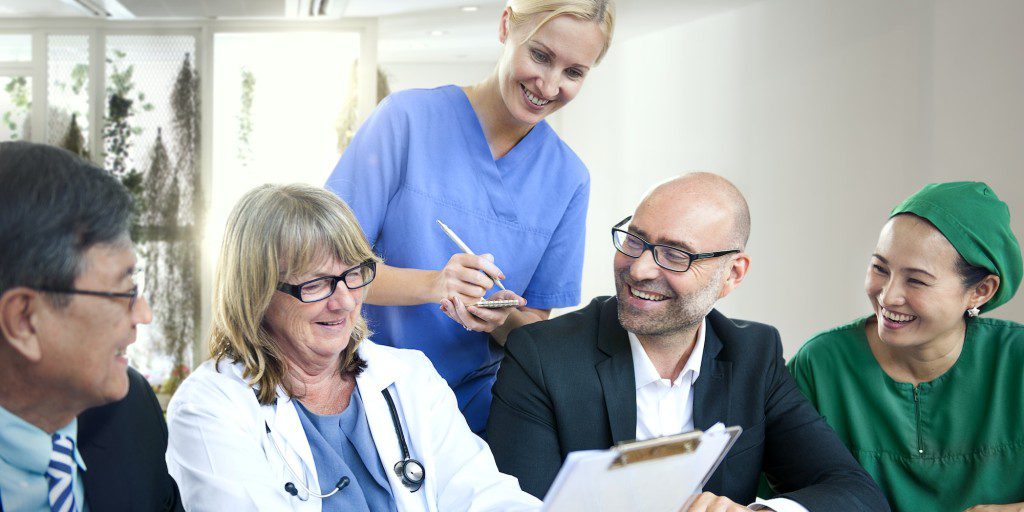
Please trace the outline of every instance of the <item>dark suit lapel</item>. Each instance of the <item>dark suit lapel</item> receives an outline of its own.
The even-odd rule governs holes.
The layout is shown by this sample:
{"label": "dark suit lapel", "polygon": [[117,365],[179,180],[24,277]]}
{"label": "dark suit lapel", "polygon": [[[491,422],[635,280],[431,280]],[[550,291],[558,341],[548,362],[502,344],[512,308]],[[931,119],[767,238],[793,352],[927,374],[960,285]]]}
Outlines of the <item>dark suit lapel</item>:
{"label": "dark suit lapel", "polygon": [[617,317],[617,301],[613,298],[604,303],[599,317],[598,340],[598,348],[609,357],[597,363],[596,368],[602,386],[612,437],[612,443],[633,440],[636,436],[636,391],[632,357],[626,332],[619,323]]}
{"label": "dark suit lapel", "polygon": [[[718,422],[729,424],[729,405],[730,397],[729,388],[731,368],[731,362],[717,360],[723,345],[712,325],[710,318],[706,321],[705,343],[700,375],[694,385],[694,395],[693,416],[695,429],[705,430]],[[716,313],[712,312],[709,317]]]}
{"label": "dark suit lapel", "polygon": [[[716,312],[712,311],[706,320],[705,344],[700,375],[694,385],[694,402],[693,409],[694,429],[706,430],[718,422],[722,422],[727,426],[731,425],[729,416],[730,396],[729,389],[732,362],[716,359],[724,345],[713,328],[711,318]],[[721,495],[724,468],[720,466],[712,475],[703,489]]]}
{"label": "dark suit lapel", "polygon": [[[104,510],[127,509],[130,505],[127,499],[130,493],[126,492],[112,492],[108,485],[112,480],[111,472],[118,472],[117,466],[112,459],[115,455],[107,446],[111,441],[108,434],[117,428],[103,422],[104,428],[88,428],[85,438],[81,438],[78,448],[88,469],[82,473],[85,500],[91,510]],[[82,422],[80,416],[80,427]],[[80,437],[82,432],[80,428]]]}

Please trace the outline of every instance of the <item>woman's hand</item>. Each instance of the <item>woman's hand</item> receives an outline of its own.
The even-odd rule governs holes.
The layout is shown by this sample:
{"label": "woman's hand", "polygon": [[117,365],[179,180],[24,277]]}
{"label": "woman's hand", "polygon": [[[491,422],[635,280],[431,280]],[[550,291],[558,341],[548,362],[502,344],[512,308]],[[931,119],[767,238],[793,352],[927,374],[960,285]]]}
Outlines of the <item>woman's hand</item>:
{"label": "woman's hand", "polygon": [[490,333],[500,326],[505,323],[512,311],[526,305],[525,299],[508,290],[502,290],[490,296],[488,300],[516,300],[519,305],[515,308],[511,307],[490,309],[473,306],[477,299],[468,304],[457,296],[441,300],[441,308],[448,316],[468,330]]}
{"label": "woman's hand", "polygon": [[504,273],[493,263],[494,258],[491,254],[476,255],[460,253],[453,255],[442,269],[438,271],[433,284],[434,294],[438,302],[448,299],[458,298],[463,304],[474,304],[483,297],[487,290],[494,286],[493,279],[505,279]]}
{"label": "woman's hand", "polygon": [[1024,503],[1015,503],[1017,504],[995,505],[976,505],[966,510],[965,512],[1024,512]]}

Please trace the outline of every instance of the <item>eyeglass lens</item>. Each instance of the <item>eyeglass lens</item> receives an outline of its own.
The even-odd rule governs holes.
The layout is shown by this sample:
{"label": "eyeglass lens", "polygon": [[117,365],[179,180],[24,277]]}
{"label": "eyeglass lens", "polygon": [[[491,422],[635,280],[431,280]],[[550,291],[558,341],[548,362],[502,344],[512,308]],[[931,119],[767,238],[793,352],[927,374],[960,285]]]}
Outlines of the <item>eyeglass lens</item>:
{"label": "eyeglass lens", "polygon": [[334,293],[338,282],[339,278],[343,279],[345,286],[349,289],[358,289],[372,281],[375,275],[374,269],[366,265],[362,265],[348,270],[340,276],[328,276],[304,284],[301,289],[301,300],[305,302],[312,302],[325,299]]}
{"label": "eyeglass lens", "polygon": [[[670,270],[679,271],[687,271],[690,266],[690,256],[684,252],[666,246],[652,245],[651,249],[656,263]],[[624,231],[615,230],[613,239],[616,247],[622,253],[634,258],[639,258],[648,245],[640,237]]]}

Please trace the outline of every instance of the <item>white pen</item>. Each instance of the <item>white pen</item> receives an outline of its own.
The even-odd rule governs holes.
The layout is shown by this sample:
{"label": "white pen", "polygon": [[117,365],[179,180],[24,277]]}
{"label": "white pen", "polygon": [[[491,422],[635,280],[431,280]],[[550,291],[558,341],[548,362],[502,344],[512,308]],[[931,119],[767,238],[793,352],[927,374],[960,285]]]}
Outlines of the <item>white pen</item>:
{"label": "white pen", "polygon": [[[459,238],[457,234],[441,221],[438,218],[437,222],[448,237],[465,253],[475,255],[475,253]],[[502,290],[506,290],[500,280],[492,278],[493,282]]]}

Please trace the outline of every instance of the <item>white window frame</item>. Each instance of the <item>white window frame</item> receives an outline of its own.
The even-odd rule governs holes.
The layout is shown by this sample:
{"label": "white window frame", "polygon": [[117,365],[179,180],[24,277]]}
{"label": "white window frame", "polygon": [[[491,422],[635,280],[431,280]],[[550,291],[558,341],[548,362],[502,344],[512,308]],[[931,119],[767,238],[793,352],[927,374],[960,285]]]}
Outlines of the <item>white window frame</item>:
{"label": "white window frame", "polygon": [[[171,21],[83,19],[75,18],[0,19],[0,34],[24,34],[32,36],[32,59],[28,62],[0,62],[0,76],[28,76],[32,81],[31,140],[35,142],[49,141],[47,117],[48,101],[48,35],[90,35],[89,80],[89,136],[87,144],[96,161],[104,161],[102,133],[106,80],[106,35],[190,35],[196,38],[195,65],[200,74],[201,140],[200,182],[203,190],[212,190],[213,142],[214,38],[217,33],[337,32],[356,33],[360,35],[360,54],[358,70],[358,93],[357,122],[364,120],[376,106],[377,76],[377,20],[373,18],[348,18],[340,20],[178,20]],[[214,254],[202,250],[200,266],[201,301],[198,337],[193,345],[193,368],[206,357],[205,342],[210,332],[213,265]],[[203,196],[208,210],[212,196],[208,193]]]}

